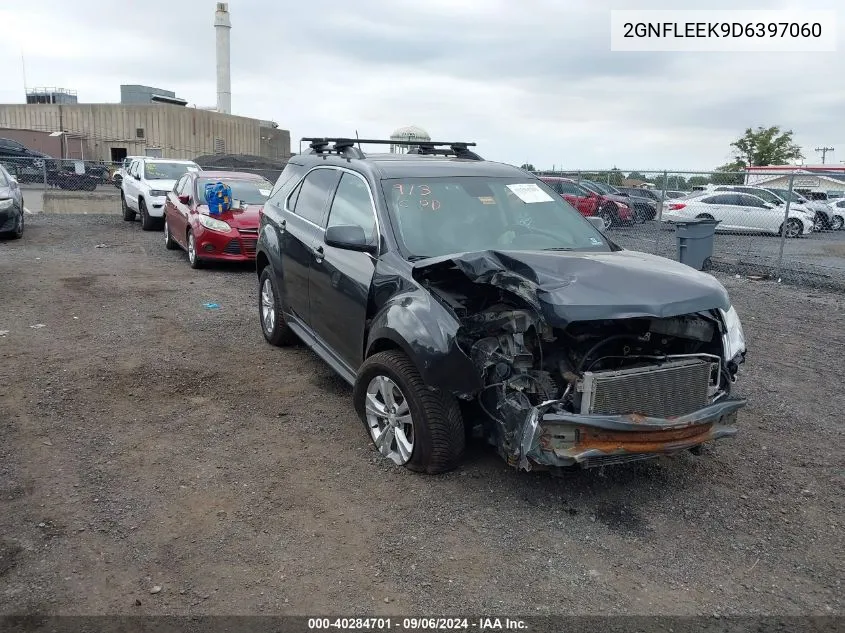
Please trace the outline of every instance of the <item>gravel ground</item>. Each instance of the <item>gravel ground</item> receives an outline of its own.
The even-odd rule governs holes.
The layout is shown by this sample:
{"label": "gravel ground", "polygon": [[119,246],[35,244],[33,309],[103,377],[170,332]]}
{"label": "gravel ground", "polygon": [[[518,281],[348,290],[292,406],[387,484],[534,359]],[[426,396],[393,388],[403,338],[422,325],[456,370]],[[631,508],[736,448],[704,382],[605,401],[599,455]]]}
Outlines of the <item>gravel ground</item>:
{"label": "gravel ground", "polygon": [[737,437],[705,450],[705,454],[557,476],[512,471],[486,446],[473,446],[461,470],[441,477],[420,476],[389,465],[375,455],[351,406],[350,390],[305,347],[279,350],[264,343],[256,317],[256,281],[250,269],[226,267],[193,272],[181,252],[165,251],[162,237],[108,216],[32,216],[24,240],[0,242],[0,356],[0,613],[101,614],[578,614],[841,614],[843,610],[843,441],[841,379],[845,372],[844,296],[725,276],[750,341],[749,361],[739,387],[750,399]]}

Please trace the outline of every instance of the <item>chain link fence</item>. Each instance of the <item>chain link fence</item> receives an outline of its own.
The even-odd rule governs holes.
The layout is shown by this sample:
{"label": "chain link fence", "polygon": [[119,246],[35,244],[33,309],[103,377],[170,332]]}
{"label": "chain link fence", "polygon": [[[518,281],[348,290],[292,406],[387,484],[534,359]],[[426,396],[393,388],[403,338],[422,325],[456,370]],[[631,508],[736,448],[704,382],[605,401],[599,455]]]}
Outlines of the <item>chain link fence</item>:
{"label": "chain link fence", "polygon": [[713,270],[768,278],[817,287],[845,288],[845,171],[837,170],[808,172],[797,167],[794,172],[755,168],[747,172],[683,172],[636,170],[574,171],[539,171],[533,172],[585,215],[600,215],[605,222],[609,236],[622,247],[677,259],[678,248],[674,223],[697,218],[709,218],[719,221],[711,263]]}
{"label": "chain link fence", "polygon": [[[810,286],[845,288],[845,169],[780,171],[763,167],[738,173],[640,170],[568,171],[540,171],[534,172],[584,215],[602,216],[609,236],[622,247],[677,259],[679,254],[673,224],[684,220],[709,217],[719,221],[711,264],[716,271],[769,278]],[[61,201],[64,196],[78,202],[80,192],[97,199],[98,208],[119,208],[120,163],[63,159],[0,157],[0,161],[23,188],[27,207],[36,213],[45,209],[45,202]],[[284,164],[259,164],[254,157],[207,156],[196,159],[205,171],[237,171],[259,174],[274,184]]]}

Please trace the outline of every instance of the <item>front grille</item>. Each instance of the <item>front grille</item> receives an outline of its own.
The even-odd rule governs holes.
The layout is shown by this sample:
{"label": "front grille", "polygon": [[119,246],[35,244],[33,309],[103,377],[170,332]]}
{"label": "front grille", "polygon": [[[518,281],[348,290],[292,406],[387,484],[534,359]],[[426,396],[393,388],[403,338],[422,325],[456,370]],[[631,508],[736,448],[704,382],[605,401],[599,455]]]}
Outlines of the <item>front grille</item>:
{"label": "front grille", "polygon": [[659,457],[659,454],[653,453],[636,453],[632,454],[605,455],[590,457],[581,462],[582,468],[593,468],[612,465],[615,465],[650,459]]}
{"label": "front grille", "polygon": [[223,251],[224,253],[232,255],[236,255],[241,254],[241,246],[239,240],[235,239],[231,239],[228,243]]}
{"label": "front grille", "polygon": [[617,371],[585,372],[584,377],[581,413],[612,415],[638,414],[643,416],[669,418],[684,415],[705,407],[708,403],[708,391],[712,369],[712,363],[699,359],[684,359],[651,366]]}
{"label": "front grille", "polygon": [[254,256],[256,252],[257,238],[241,238],[241,242],[244,254],[250,256]]}

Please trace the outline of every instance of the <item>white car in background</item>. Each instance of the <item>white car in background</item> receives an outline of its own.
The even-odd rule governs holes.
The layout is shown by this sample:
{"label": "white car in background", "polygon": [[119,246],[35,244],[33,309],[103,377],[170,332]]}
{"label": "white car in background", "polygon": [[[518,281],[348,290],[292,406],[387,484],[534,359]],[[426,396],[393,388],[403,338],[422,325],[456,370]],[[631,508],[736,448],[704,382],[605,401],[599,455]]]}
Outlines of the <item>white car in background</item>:
{"label": "white car in background", "polygon": [[192,161],[143,157],[133,159],[121,184],[121,203],[124,220],[134,222],[136,215],[140,215],[142,230],[151,230],[164,227],[164,207],[167,195],[174,187],[176,183],[185,173],[193,171],[202,171],[199,165]]}
{"label": "white car in background", "polygon": [[832,214],[831,224],[830,225],[832,230],[842,230],[845,225],[845,198],[835,199],[827,204]]}
{"label": "white car in background", "polygon": [[[759,197],[745,193],[730,191],[707,191],[700,195],[695,195],[669,202],[663,212],[662,221],[668,224],[696,218],[715,219],[721,221],[716,230],[720,232],[765,233],[779,235],[784,224],[784,209],[765,201]],[[793,238],[809,234],[814,230],[813,215],[809,212],[790,209],[785,229],[786,237]]]}
{"label": "white car in background", "polygon": [[792,206],[800,205],[801,209],[806,209],[814,214],[814,221],[816,226],[816,230],[821,231],[832,227],[833,215],[827,203],[820,200],[810,200],[794,191],[790,192],[789,189],[779,188],[765,188],[769,191],[779,196],[785,200],[790,198]]}
{"label": "white car in background", "polygon": [[122,160],[119,168],[113,173],[112,180],[115,186],[119,189],[121,188],[122,181],[125,177],[131,162],[136,159],[144,158],[144,156],[127,156]]}

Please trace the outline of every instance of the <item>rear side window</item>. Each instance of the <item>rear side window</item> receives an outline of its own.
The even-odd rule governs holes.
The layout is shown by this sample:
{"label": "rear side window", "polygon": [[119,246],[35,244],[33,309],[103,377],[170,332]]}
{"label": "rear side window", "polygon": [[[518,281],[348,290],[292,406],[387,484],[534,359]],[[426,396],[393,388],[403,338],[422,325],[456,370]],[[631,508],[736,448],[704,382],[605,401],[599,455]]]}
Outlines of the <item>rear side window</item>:
{"label": "rear side window", "polygon": [[584,192],[576,185],[573,183],[564,181],[560,183],[561,193],[579,196],[583,196]]}
{"label": "rear side window", "polygon": [[338,171],[333,169],[315,169],[306,177],[295,194],[291,199],[291,210],[297,215],[321,227],[324,225],[326,205],[337,184],[340,175]]}
{"label": "rear side window", "polygon": [[748,195],[738,195],[740,206],[754,207],[765,208],[765,202],[758,198],[754,196]]}

